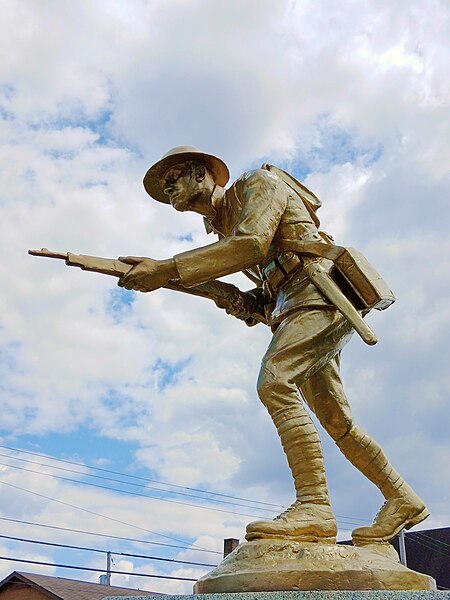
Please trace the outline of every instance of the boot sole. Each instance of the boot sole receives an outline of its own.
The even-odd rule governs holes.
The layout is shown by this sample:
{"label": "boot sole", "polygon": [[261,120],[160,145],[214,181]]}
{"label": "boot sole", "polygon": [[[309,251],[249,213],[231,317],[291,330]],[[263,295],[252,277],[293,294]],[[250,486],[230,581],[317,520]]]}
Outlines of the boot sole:
{"label": "boot sole", "polygon": [[352,536],[352,541],[354,545],[369,545],[375,543],[379,543],[388,542],[400,533],[404,529],[410,530],[414,526],[418,524],[427,518],[430,514],[427,508],[423,508],[419,513],[402,523],[395,529],[394,533],[390,533],[389,535],[382,536],[364,537]]}
{"label": "boot sole", "polygon": [[319,543],[328,545],[332,545],[336,544],[336,537],[327,537],[315,535],[307,535],[299,536],[284,534],[246,534],[245,538],[249,542],[263,540],[280,540],[286,542],[297,542],[302,543],[306,542],[313,543]]}

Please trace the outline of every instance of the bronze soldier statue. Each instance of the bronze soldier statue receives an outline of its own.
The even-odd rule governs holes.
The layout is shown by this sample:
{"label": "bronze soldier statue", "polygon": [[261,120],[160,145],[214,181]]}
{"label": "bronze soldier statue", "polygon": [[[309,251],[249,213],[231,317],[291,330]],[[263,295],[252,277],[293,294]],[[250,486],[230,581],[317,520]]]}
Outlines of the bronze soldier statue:
{"label": "bronze soldier statue", "polygon": [[315,211],[321,202],[305,188],[303,197],[274,171],[258,169],[245,173],[227,189],[228,168],[221,159],[192,147],[176,147],[149,169],[144,179],[144,186],[150,196],[180,211],[193,211],[203,216],[208,231],[216,233],[220,239],[215,243],[179,254],[165,260],[126,258],[124,262],[137,263],[119,280],[119,285],[129,289],[148,292],[175,282],[187,288],[243,270],[257,285],[256,291],[243,292],[241,304],[227,310],[250,325],[257,302],[263,304],[273,337],[263,358],[257,385],[258,395],[270,414],[281,440],[295,482],[296,498],[291,507],[270,521],[256,521],[247,525],[246,539],[288,538],[297,541],[335,543],[337,529],[330,503],[321,447],[317,431],[305,407],[305,402],[348,460],[380,490],[386,500],[372,525],[355,529],[352,534],[353,544],[362,545],[388,541],[403,529],[417,524],[429,515],[423,502],[392,466],[378,444],[355,423],[342,385],[339,368],[340,351],[354,331],[350,323],[313,282],[306,267],[313,262],[327,270],[327,260],[318,256],[307,259],[303,253],[290,250],[304,244],[326,244],[331,240],[318,230],[319,224]]}

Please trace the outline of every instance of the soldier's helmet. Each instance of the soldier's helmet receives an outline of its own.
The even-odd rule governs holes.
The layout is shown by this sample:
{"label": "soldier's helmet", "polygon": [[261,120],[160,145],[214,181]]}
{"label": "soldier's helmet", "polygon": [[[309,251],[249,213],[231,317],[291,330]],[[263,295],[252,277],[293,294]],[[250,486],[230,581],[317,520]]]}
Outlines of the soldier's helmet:
{"label": "soldier's helmet", "polygon": [[165,172],[171,167],[184,162],[193,160],[205,165],[212,175],[216,184],[224,187],[229,179],[229,171],[227,166],[220,158],[204,152],[192,146],[179,146],[170,150],[157,162],[149,168],[143,180],[144,188],[151,197],[163,203],[169,204],[169,199],[164,193],[161,180]]}

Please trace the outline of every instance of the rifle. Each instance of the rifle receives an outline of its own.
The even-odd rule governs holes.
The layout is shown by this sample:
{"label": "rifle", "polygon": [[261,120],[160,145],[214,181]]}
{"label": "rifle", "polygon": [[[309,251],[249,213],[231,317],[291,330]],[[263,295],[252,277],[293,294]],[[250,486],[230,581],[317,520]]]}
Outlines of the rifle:
{"label": "rifle", "polygon": [[[42,247],[42,250],[28,250],[28,255],[65,260],[65,265],[77,267],[83,270],[114,276],[119,278],[126,274],[133,266],[120,260],[86,255],[80,255],[69,252],[64,253],[54,252]],[[188,288],[177,282],[169,281],[163,288],[183,292],[188,294],[213,300],[219,308],[225,309],[236,306],[242,306],[244,293],[232,284],[216,280],[211,281]],[[255,306],[250,318],[245,320],[246,324],[250,326],[259,323],[267,324],[265,316],[259,311],[255,300]],[[135,264],[140,263],[137,258]]]}

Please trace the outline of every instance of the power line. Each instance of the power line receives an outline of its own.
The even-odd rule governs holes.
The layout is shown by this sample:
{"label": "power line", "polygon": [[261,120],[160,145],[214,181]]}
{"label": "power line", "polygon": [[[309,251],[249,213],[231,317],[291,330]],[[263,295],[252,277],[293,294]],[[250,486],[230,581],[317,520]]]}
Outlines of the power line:
{"label": "power line", "polygon": [[157,480],[151,479],[129,474],[122,472],[89,465],[85,465],[77,462],[59,458],[51,457],[45,454],[7,446],[0,444],[0,448],[46,458],[46,459],[82,467],[108,473],[127,477],[151,483],[155,483],[187,490],[194,491],[201,493],[214,495],[243,501],[255,504],[270,506],[276,508],[286,508],[281,505],[239,497],[207,490],[179,485],[179,484],[168,483]]}
{"label": "power line", "polygon": [[[257,515],[226,510],[168,499],[119,489],[92,483],[93,482],[85,482],[65,477],[42,472],[13,465],[9,465],[0,462],[0,465],[5,466],[22,471],[62,480],[77,484],[120,493],[127,494],[132,496],[139,497],[171,503],[200,509],[240,516],[247,516],[258,519]],[[44,495],[41,496],[52,501],[58,502],[74,508],[88,512],[93,512],[86,509],[84,509]],[[354,520],[350,520],[346,517],[337,518],[342,525],[357,524]],[[0,483],[14,487],[23,491],[39,495],[37,492],[33,492],[24,488],[10,484],[0,480]],[[160,535],[179,542],[176,538],[155,532],[150,532],[156,535]],[[260,518],[271,518],[269,517],[259,517]],[[356,521],[362,521],[357,518]],[[96,515],[99,513],[91,513]],[[110,518],[103,515],[106,518]]]}
{"label": "power line", "polygon": [[[426,538],[425,540],[419,539],[414,538],[416,537],[411,537],[411,534],[417,533],[419,532],[412,532],[407,535],[407,539],[411,539],[412,542],[418,543],[431,549],[441,554],[446,556],[450,556],[450,552],[445,548],[450,546],[449,545],[439,541],[429,536],[420,536]],[[441,543],[444,547],[443,551],[440,549]]]}
{"label": "power line", "polygon": [[[248,499],[202,489],[189,487],[171,483],[167,483],[152,479],[145,478],[140,476],[132,475],[118,471],[83,464],[65,459],[51,457],[45,454],[7,446],[0,444],[0,448],[41,457],[57,462],[61,462],[81,467],[126,477],[146,482],[155,483],[187,490],[194,491],[205,494],[209,494],[255,504],[273,507],[275,509],[286,509],[286,506],[283,505]],[[341,515],[336,515],[336,518],[344,525],[350,524],[369,523],[371,519],[362,519],[354,517],[349,517]],[[251,515],[243,513],[234,513],[230,510],[230,514],[235,514],[241,516],[247,516],[254,517],[257,515]],[[79,473],[92,477],[100,477],[100,476],[87,473]],[[177,501],[167,499],[163,499],[158,497],[158,499],[170,502],[176,503]],[[17,457],[7,456],[13,460],[24,460]],[[130,482],[122,482],[127,485],[137,485]],[[170,493],[180,493],[169,490],[161,490]],[[45,465],[51,468],[62,468],[50,465]],[[218,511],[221,509],[216,509],[204,507],[210,510],[214,510]],[[13,468],[19,468],[12,465],[7,465]],[[263,510],[269,511],[270,509],[259,508]],[[220,502],[219,500],[213,499],[214,502]],[[250,506],[243,506],[249,508],[254,508]],[[185,503],[187,506],[192,504]],[[193,504],[191,506],[199,506]]]}
{"label": "power line", "polygon": [[442,545],[443,546],[450,549],[450,544],[426,534],[425,532],[421,531],[416,531],[412,532],[408,532],[407,537],[412,536],[410,535],[415,535],[426,538],[438,545]]}
{"label": "power line", "polygon": [[[37,565],[57,567],[71,569],[87,571],[104,573],[106,569],[98,569],[89,567],[70,565],[55,563],[10,557],[0,556],[0,560],[3,560]],[[110,572],[113,574],[119,574],[153,578],[174,580],[191,581],[197,581],[196,579],[180,577],[158,575],[154,574],[120,571],[115,570]]]}
{"label": "power line", "polygon": [[[3,517],[0,517],[0,520],[50,529],[99,537],[116,540],[132,542],[171,548],[188,550],[192,549],[192,546],[182,546],[147,540],[111,535],[83,530],[69,528],[46,524],[31,522],[22,520]],[[194,548],[196,552],[210,553],[222,555],[222,552],[218,551]]]}
{"label": "power line", "polygon": [[[107,550],[88,547],[77,546],[31,539],[4,535],[0,535],[0,538],[5,539],[35,544],[61,548],[93,552],[97,553],[106,554]],[[216,567],[218,564],[210,564],[200,563],[169,558],[158,557],[145,555],[121,552],[115,552],[111,551],[111,554],[118,556],[123,556],[137,558],[141,558],[151,560],[155,560],[196,566],[209,567]]]}
{"label": "power line", "polygon": [[413,538],[409,538],[409,535],[408,538],[409,539],[415,543],[420,545],[432,551],[447,557],[449,556],[449,552],[444,552],[430,545],[429,544],[428,542],[424,542],[418,539]]}
{"label": "power line", "polygon": [[[271,518],[269,517],[259,517],[258,515],[225,510],[212,507],[179,501],[152,495],[129,491],[93,483],[79,480],[49,473],[45,473],[31,469],[14,465],[7,464],[0,462],[0,465],[18,470],[73,483],[110,491],[117,492],[128,495],[166,502],[200,509],[240,516],[246,516],[254,518]],[[360,522],[360,519],[353,520],[347,517],[339,517],[337,514],[338,519],[343,525],[354,524],[358,524],[356,521]]]}
{"label": "power line", "polygon": [[225,510],[217,508],[179,501],[148,494],[143,494],[126,490],[123,490],[90,482],[82,481],[62,476],[38,471],[15,465],[10,465],[0,462],[0,465],[19,470],[47,477],[51,477],[57,479],[70,482],[79,485],[83,485],[100,489],[117,492],[137,497],[140,497],[180,505],[192,507],[211,511],[218,512],[240,516],[258,517],[258,515]]}
{"label": "power line", "polygon": [[[137,487],[141,489],[151,489],[165,493],[179,495],[191,498],[195,498],[233,506],[248,508],[254,508],[246,504],[236,503],[224,500],[207,498],[206,497],[172,490],[168,490],[161,488],[133,482],[93,474],[58,466],[22,458],[6,454],[0,453],[0,457],[46,467],[85,476],[112,482],[120,483],[129,486]],[[273,511],[273,509],[263,508],[260,507],[259,510]],[[5,465],[14,468],[20,468],[13,465]],[[272,506],[280,508],[282,505],[274,505]],[[250,500],[246,502],[254,502]],[[70,481],[74,480],[68,479]]]}
{"label": "power line", "polygon": [[190,544],[184,540],[180,540],[177,538],[149,530],[133,524],[128,523],[100,513],[68,503],[28,489],[0,480],[0,484],[8,486],[37,496],[87,513],[99,517],[124,525],[149,533],[179,542],[187,545],[194,549],[205,550],[203,549]]}

